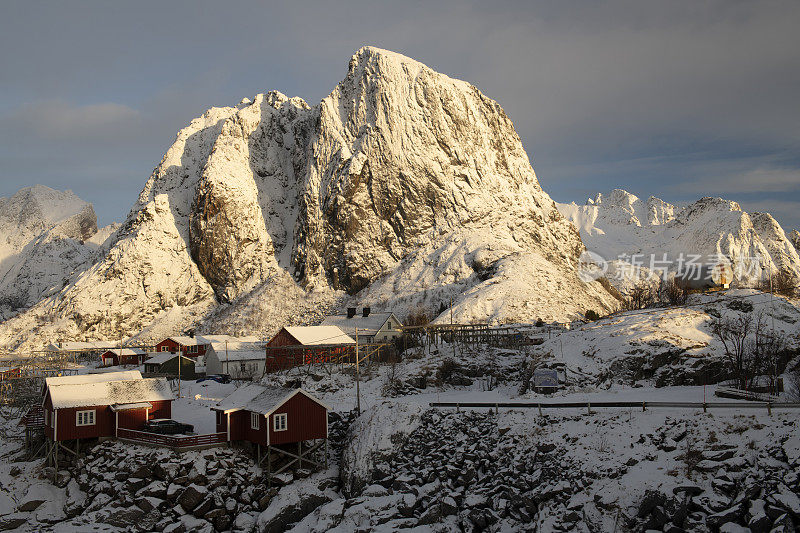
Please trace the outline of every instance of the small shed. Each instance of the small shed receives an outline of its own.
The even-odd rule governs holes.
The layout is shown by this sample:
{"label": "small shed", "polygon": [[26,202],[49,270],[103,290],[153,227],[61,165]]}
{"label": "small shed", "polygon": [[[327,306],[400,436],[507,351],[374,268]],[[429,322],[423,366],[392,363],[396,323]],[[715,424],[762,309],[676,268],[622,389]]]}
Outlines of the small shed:
{"label": "small shed", "polygon": [[195,360],[177,353],[167,352],[148,354],[151,356],[144,361],[144,370],[146,374],[166,374],[172,376],[179,376],[186,379],[194,379],[197,377],[196,364]]}
{"label": "small shed", "polygon": [[[228,442],[245,441],[257,446],[259,463],[266,459],[268,473],[276,474],[290,466],[301,467],[303,462],[320,466],[319,462],[309,457],[324,444],[327,450],[329,406],[302,388],[291,389],[250,384],[239,388],[212,408],[216,415],[216,428],[219,433],[227,433]],[[273,459],[290,458],[290,462],[277,471],[273,469]],[[261,455],[265,447],[267,455]]]}
{"label": "small shed", "polygon": [[132,365],[140,365],[145,361],[146,352],[140,349],[130,348],[116,348],[114,349],[110,349],[101,354],[101,359],[103,366]]}
{"label": "small shed", "polygon": [[355,341],[336,326],[288,326],[281,329],[266,345],[266,371],[270,372],[302,365],[333,362],[353,359],[355,351]]}

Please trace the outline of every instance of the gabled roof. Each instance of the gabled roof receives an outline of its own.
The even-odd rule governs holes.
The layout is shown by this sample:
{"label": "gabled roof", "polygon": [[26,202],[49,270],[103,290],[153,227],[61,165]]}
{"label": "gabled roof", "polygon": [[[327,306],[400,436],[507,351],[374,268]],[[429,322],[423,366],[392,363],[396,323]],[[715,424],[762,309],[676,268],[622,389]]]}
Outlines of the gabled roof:
{"label": "gabled roof", "polygon": [[[385,325],[389,318],[394,314],[390,312],[375,312],[364,318],[362,314],[357,314],[353,317],[349,318],[345,315],[336,315],[326,316],[321,323],[322,326],[337,326],[347,334],[353,336],[357,327],[359,335],[374,335]],[[401,322],[395,317],[393,318],[399,323]]]}
{"label": "gabled roof", "polygon": [[181,354],[169,352],[157,352],[156,355],[145,360],[145,364],[162,364],[176,357],[180,357],[188,361],[194,362],[194,360],[185,356]]}
{"label": "gabled roof", "polygon": [[110,349],[103,353],[112,353],[117,356],[136,355],[144,355],[146,352],[143,350],[135,348],[131,349],[132,348],[117,348],[113,349]]}
{"label": "gabled roof", "polygon": [[339,328],[335,326],[290,326],[284,328],[290,335],[303,345],[323,345],[342,344],[346,345],[355,344],[354,340]]}
{"label": "gabled roof", "polygon": [[47,385],[53,407],[57,409],[75,407],[128,404],[176,399],[165,378],[148,378],[74,384]]}
{"label": "gabled roof", "polygon": [[174,336],[167,338],[183,346],[208,345],[215,343],[220,343],[224,344],[227,340],[228,343],[249,342],[258,342],[262,340],[255,336],[245,336],[239,337],[228,335],[222,335],[213,334],[209,335],[197,335],[193,337],[187,336]]}
{"label": "gabled roof", "polygon": [[142,376],[141,372],[137,370],[129,370],[127,371],[121,371],[98,373],[73,375],[67,376],[49,377],[45,378],[45,385],[48,387],[55,385],[72,385],[87,384],[119,380],[141,380]]}
{"label": "gabled roof", "polygon": [[242,410],[246,410],[268,416],[296,394],[301,393],[328,410],[331,410],[327,405],[306,391],[300,388],[290,390],[279,387],[267,387],[255,384],[251,384],[239,388],[211,409],[227,413]]}

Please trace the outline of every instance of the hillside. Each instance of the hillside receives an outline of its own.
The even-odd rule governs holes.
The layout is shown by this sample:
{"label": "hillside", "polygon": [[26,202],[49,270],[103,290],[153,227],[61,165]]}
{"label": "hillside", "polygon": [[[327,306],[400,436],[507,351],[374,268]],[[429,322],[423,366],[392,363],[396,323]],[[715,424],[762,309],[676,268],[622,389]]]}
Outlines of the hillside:
{"label": "hillside", "polygon": [[347,296],[404,314],[419,308],[433,316],[452,298],[455,319],[507,321],[572,318],[589,308],[609,310],[617,303],[598,283],[582,283],[573,268],[584,248],[576,229],[561,216],[551,198],[541,189],[514,127],[500,106],[468,83],[450,78],[399,54],[366,46],[351,57],[346,78],[317,106],[273,91],[231,107],[212,108],[183,129],[152,174],[107,253],[58,292],[29,311],[0,325],[0,345],[23,350],[51,340],[115,338],[190,328],[229,329],[266,334],[322,305],[335,305]]}

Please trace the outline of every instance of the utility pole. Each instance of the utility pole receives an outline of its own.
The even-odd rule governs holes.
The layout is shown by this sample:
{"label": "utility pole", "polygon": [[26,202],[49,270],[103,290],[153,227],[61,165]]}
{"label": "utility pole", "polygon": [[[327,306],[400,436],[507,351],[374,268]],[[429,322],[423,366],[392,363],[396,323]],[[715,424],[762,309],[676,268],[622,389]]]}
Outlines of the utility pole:
{"label": "utility pole", "polygon": [[358,329],[356,326],[355,330],[356,344],[355,348],[356,368],[356,381],[357,403],[357,412],[359,416],[361,412],[360,401],[360,373],[359,358]]}
{"label": "utility pole", "polygon": [[181,396],[181,362],[182,364],[180,349],[177,353],[178,369],[178,398],[182,397]]}
{"label": "utility pole", "polygon": [[228,349],[228,342],[226,338],[225,345],[225,352],[226,358],[225,360],[226,364],[225,366],[226,372],[222,372],[225,373],[230,374],[229,368]]}

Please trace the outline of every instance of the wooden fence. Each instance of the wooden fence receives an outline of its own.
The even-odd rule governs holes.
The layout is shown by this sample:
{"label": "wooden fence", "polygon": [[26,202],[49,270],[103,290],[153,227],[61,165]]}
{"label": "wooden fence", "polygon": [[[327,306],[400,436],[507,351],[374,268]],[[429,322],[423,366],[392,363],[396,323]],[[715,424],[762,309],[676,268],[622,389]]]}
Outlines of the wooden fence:
{"label": "wooden fence", "polygon": [[186,450],[196,448],[204,448],[226,443],[228,438],[226,433],[217,433],[187,436],[166,435],[123,428],[117,429],[117,437],[123,439],[145,444],[170,448],[178,450]]}

